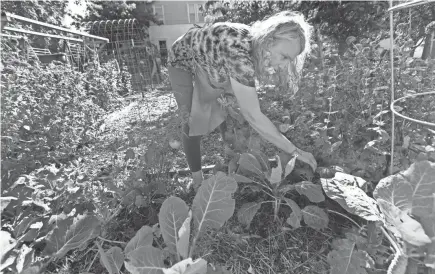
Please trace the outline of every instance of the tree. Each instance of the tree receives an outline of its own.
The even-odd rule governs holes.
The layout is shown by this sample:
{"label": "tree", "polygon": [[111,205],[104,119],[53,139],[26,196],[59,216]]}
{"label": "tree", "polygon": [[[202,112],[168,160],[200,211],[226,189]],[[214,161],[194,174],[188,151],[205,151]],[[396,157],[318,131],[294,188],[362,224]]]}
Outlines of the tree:
{"label": "tree", "polygon": [[2,1],[1,7],[2,11],[11,13],[35,20],[60,26],[67,12],[66,8],[68,3],[67,1],[50,1],[44,0],[40,1],[31,0],[27,1]]}
{"label": "tree", "polygon": [[[321,34],[333,39],[338,45],[339,53],[343,53],[347,46],[346,41],[347,37],[352,36],[359,38],[369,37],[375,34],[383,33],[387,33],[389,26],[389,16],[388,11],[389,5],[387,1],[236,1],[208,1],[205,7],[205,13],[214,18],[215,21],[228,21],[249,24],[255,21],[263,19],[266,16],[284,10],[291,10],[298,11],[304,14],[308,20]],[[396,12],[394,17],[395,25],[403,23],[410,23],[413,30],[412,37],[415,44],[424,34],[425,28],[435,17],[435,4],[427,4],[416,7]]]}
{"label": "tree", "polygon": [[[62,26],[63,20],[68,13],[67,8],[67,1],[51,1],[43,0],[41,1],[32,0],[28,1],[2,1],[1,6],[3,12],[8,12],[31,19],[51,24],[58,26]],[[29,42],[33,46],[39,48],[50,48],[51,50],[55,50],[59,47],[57,39],[51,39],[46,37],[36,36],[30,36]],[[11,26],[34,31],[45,33],[60,34],[59,31],[53,30],[46,27],[42,27],[31,24],[20,22],[21,23],[12,22],[7,24]]]}

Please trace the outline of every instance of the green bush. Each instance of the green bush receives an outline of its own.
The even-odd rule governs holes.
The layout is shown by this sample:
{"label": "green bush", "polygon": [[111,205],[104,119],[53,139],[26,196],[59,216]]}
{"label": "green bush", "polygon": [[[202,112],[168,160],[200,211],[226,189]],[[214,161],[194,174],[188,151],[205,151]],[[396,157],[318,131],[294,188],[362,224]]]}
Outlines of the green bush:
{"label": "green bush", "polygon": [[111,62],[100,66],[94,63],[89,63],[84,72],[79,72],[67,65],[59,63],[52,63],[45,67],[33,60],[28,62],[15,53],[3,53],[2,58],[3,69],[1,79],[2,96],[1,105],[1,114],[2,124],[1,131],[2,139],[1,158],[2,186],[4,190],[22,174],[27,174],[39,167],[52,163],[59,163],[74,157],[75,151],[81,147],[95,141],[98,124],[102,117],[116,106],[116,99],[125,88],[115,64]]}
{"label": "green bush", "polygon": [[[301,81],[298,95],[293,99],[288,98],[286,94],[276,94],[267,92],[263,100],[264,108],[270,117],[282,126],[283,133],[298,146],[312,152],[322,166],[337,164],[345,166],[351,170],[359,170],[366,177],[376,176],[378,181],[381,177],[383,168],[388,164],[385,156],[390,152],[391,138],[391,118],[390,103],[391,67],[388,54],[381,55],[376,46],[379,40],[366,38],[358,40],[353,38],[349,40],[349,47],[344,56],[339,56],[333,51],[325,51],[323,58],[313,58],[306,68]],[[435,89],[435,61],[410,57],[411,49],[406,33],[401,33],[396,40],[395,61],[395,99],[407,95],[431,91]],[[410,145],[430,145],[423,139],[428,132],[422,127],[399,118],[396,119],[395,144],[398,148],[396,158],[407,158],[397,170],[406,168],[419,153],[409,149],[406,155],[402,155],[399,148],[405,144],[404,140],[410,138]],[[435,122],[434,114],[435,102],[432,96],[424,96],[400,102],[397,109],[404,115],[426,121]],[[268,99],[269,96],[280,97]]]}

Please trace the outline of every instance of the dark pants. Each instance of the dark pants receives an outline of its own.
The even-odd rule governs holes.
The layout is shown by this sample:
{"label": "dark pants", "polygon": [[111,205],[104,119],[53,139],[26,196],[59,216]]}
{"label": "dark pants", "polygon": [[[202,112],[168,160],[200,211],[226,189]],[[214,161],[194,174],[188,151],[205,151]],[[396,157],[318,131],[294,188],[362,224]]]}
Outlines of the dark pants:
{"label": "dark pants", "polygon": [[[168,66],[168,71],[169,77],[175,98],[179,109],[184,109],[190,114],[192,105],[193,91],[193,77],[191,73],[180,69]],[[202,166],[201,159],[201,136],[189,136],[189,126],[187,122],[183,124],[182,133],[182,142],[187,161],[191,172],[195,172],[200,171]],[[223,137],[226,130],[226,123],[224,122],[218,127]]]}

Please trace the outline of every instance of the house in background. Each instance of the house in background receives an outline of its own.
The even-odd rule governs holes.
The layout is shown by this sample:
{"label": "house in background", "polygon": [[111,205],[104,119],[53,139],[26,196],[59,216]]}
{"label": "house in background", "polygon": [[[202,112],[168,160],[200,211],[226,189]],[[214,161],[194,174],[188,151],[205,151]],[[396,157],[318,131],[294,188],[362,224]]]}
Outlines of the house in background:
{"label": "house in background", "polygon": [[167,58],[167,50],[175,41],[195,24],[200,26],[204,25],[204,17],[199,8],[208,1],[153,1],[151,3],[154,14],[161,20],[162,24],[158,25],[152,24],[149,28],[149,40],[158,47],[160,51],[162,59],[162,64],[165,65]]}

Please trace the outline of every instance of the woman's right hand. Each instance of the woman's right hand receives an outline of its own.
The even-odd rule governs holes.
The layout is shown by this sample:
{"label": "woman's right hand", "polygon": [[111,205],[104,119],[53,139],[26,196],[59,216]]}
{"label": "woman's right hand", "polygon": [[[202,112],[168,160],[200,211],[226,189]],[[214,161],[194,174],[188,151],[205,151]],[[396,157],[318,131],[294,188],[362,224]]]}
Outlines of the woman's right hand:
{"label": "woman's right hand", "polygon": [[310,165],[313,170],[314,171],[315,171],[317,167],[317,163],[314,157],[311,153],[303,151],[304,150],[297,149],[296,150],[295,154],[297,154],[297,159]]}

